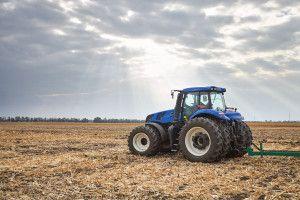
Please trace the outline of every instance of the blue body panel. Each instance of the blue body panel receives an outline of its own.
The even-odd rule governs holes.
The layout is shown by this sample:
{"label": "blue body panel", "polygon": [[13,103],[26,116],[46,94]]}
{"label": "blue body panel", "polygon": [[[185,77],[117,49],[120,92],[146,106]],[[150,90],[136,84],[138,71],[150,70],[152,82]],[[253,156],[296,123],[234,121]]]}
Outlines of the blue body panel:
{"label": "blue body panel", "polygon": [[172,110],[167,110],[156,113],[151,114],[151,118],[150,116],[149,122],[152,122],[161,124],[165,124],[172,123],[174,118],[174,109],[170,109]]}
{"label": "blue body panel", "polygon": [[190,119],[192,119],[196,117],[207,116],[211,116],[218,119],[223,120],[231,121],[235,120],[236,121],[242,121],[244,119],[239,112],[235,112],[231,111],[228,110],[224,112],[220,111],[217,111],[213,109],[200,109],[202,110],[197,110],[195,113],[190,116]]}
{"label": "blue body panel", "polygon": [[235,111],[227,110],[225,113],[226,117],[227,117],[231,120],[240,121],[244,120],[244,118],[240,113]]}
{"label": "blue body panel", "polygon": [[212,109],[199,109],[190,116],[190,119],[192,119],[196,117],[208,116],[206,115],[208,115],[218,119],[225,120],[229,120],[231,119],[226,116],[225,116],[224,112],[217,111]]}

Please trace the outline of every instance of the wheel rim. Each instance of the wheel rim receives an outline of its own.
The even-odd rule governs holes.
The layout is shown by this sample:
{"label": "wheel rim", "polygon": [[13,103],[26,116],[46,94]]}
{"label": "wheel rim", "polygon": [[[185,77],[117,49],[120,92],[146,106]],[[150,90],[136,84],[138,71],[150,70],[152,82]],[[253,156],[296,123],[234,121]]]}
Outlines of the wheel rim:
{"label": "wheel rim", "polygon": [[142,133],[138,133],[134,135],[133,140],[133,145],[136,150],[140,152],[146,151],[148,148],[150,144],[150,142],[149,138],[145,133],[141,132]]}
{"label": "wheel rim", "polygon": [[192,154],[196,156],[202,156],[207,153],[210,148],[211,144],[211,140],[209,135],[207,131],[204,128],[200,127],[192,127],[187,133],[185,137],[185,145],[188,151]]}

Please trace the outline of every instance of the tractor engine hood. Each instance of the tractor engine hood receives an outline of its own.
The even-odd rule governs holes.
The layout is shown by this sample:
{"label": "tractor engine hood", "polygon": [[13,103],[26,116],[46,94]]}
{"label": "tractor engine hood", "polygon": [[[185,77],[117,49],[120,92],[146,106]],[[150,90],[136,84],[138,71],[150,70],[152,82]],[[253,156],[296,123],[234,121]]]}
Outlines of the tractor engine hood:
{"label": "tractor engine hood", "polygon": [[172,123],[174,118],[174,109],[169,109],[171,110],[167,110],[151,114],[146,117],[146,122],[153,122],[165,124],[168,123]]}

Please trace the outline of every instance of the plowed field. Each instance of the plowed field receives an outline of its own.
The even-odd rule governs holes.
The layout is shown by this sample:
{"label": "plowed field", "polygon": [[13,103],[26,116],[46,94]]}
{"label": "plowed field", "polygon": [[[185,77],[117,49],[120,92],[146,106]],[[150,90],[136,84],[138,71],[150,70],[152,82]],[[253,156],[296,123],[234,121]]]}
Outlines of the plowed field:
{"label": "plowed field", "polygon": [[[189,162],[179,153],[158,155],[150,158],[137,156],[129,154],[127,147],[127,136],[131,129],[139,124],[95,124],[65,123],[0,123],[0,199],[118,199],[188,199],[300,199],[300,159],[283,157],[245,157],[222,161],[214,164],[193,163]],[[249,123],[254,135],[254,142],[267,139],[266,148],[275,149],[300,150],[300,123]]]}

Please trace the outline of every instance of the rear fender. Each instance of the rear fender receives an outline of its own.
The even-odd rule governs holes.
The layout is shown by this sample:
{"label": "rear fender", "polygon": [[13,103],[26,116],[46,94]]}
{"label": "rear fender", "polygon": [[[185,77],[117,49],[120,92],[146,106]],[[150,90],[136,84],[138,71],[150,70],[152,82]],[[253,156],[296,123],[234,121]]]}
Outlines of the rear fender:
{"label": "rear fender", "polygon": [[222,120],[230,121],[230,118],[227,117],[224,112],[220,111],[218,111],[211,109],[200,109],[202,110],[198,110],[190,116],[190,120],[191,119],[198,117],[205,117],[210,116],[217,119]]}

